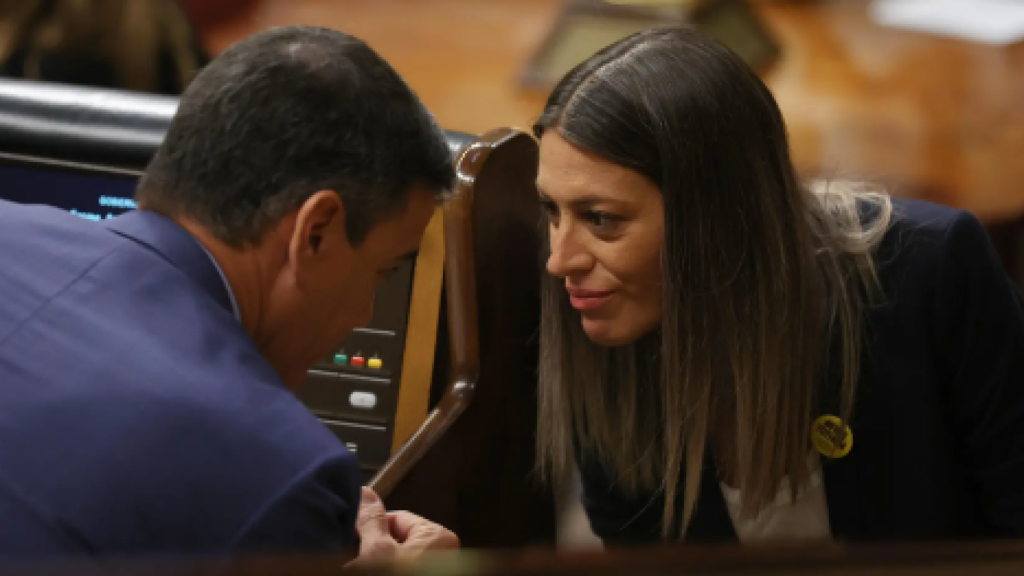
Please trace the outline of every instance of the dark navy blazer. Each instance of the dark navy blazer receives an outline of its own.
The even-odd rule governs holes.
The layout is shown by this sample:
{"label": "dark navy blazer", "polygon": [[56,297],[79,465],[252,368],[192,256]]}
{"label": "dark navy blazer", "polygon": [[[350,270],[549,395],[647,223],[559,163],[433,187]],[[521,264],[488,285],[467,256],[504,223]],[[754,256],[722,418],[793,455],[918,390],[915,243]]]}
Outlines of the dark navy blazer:
{"label": "dark navy blazer", "polygon": [[[1006,274],[981,224],[967,213],[922,202],[895,201],[896,219],[877,255],[880,277],[887,295],[887,304],[869,313],[859,389],[852,424],[853,447],[846,457],[822,461],[831,530],[836,540],[918,540],[1024,536],[1024,299]],[[651,494],[627,498],[599,463],[581,463],[585,507],[595,533],[611,545],[659,541],[663,499]],[[736,541],[736,536],[712,465],[705,465],[700,496],[688,535],[688,541]],[[822,414],[838,414],[837,381],[826,382],[820,409]]]}
{"label": "dark navy blazer", "polygon": [[136,211],[98,224],[53,208],[0,203],[0,559],[32,556],[173,554],[206,555],[339,548],[352,543],[361,481],[355,457],[288,391],[233,315],[228,290],[208,254],[184,229],[155,213]]}

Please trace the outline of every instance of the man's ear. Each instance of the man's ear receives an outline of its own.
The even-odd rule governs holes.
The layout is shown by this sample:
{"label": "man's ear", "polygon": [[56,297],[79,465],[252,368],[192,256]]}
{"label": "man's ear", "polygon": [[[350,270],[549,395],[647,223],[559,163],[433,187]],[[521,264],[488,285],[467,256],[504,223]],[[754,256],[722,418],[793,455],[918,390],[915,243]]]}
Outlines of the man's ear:
{"label": "man's ear", "polygon": [[325,239],[333,239],[339,230],[344,237],[345,227],[345,212],[340,195],[330,190],[323,190],[313,195],[304,202],[297,211],[295,225],[289,245],[289,260],[294,264],[300,264],[317,256],[324,247]]}

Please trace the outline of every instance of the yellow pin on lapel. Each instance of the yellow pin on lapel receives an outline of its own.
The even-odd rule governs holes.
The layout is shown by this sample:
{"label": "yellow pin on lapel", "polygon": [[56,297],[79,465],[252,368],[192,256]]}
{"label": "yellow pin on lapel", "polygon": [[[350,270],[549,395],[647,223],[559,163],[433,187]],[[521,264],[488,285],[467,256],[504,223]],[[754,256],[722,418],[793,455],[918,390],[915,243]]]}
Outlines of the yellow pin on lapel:
{"label": "yellow pin on lapel", "polygon": [[829,458],[841,458],[847,455],[852,448],[853,438],[851,429],[842,422],[838,417],[831,415],[824,415],[814,421],[811,432],[812,441],[816,449],[823,455]]}

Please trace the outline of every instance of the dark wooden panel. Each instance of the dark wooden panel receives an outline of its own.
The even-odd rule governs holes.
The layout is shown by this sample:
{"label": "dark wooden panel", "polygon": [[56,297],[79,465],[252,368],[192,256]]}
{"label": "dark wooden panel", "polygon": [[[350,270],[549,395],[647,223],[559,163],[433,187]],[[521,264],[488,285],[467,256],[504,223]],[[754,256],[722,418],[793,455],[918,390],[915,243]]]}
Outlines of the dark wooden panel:
{"label": "dark wooden panel", "polygon": [[[460,159],[465,166],[483,161],[468,171],[460,167],[459,196],[446,211],[446,274],[448,347],[438,345],[439,352],[450,356],[439,360],[438,377],[451,384],[476,379],[473,400],[462,415],[386,499],[389,508],[409,509],[441,523],[458,533],[466,547],[504,547],[554,543],[555,525],[553,496],[533,476],[536,417],[536,373],[538,345],[540,251],[539,211],[534,184],[537,160],[537,143],[523,132],[501,129],[481,137],[482,145],[469,147]],[[473,274],[472,282],[466,282],[465,274]],[[472,246],[461,245],[471,238]]]}

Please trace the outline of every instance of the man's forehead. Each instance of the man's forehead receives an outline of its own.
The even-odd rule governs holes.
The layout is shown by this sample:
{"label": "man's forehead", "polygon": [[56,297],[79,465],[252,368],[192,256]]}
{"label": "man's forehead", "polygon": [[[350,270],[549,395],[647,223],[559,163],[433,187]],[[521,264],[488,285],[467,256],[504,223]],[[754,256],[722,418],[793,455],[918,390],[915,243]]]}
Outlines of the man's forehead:
{"label": "man's forehead", "polygon": [[367,243],[372,244],[375,252],[385,259],[398,260],[409,258],[414,258],[421,242],[424,231],[435,211],[434,195],[421,192],[413,192],[403,210],[390,217],[384,219],[371,229],[367,237]]}

